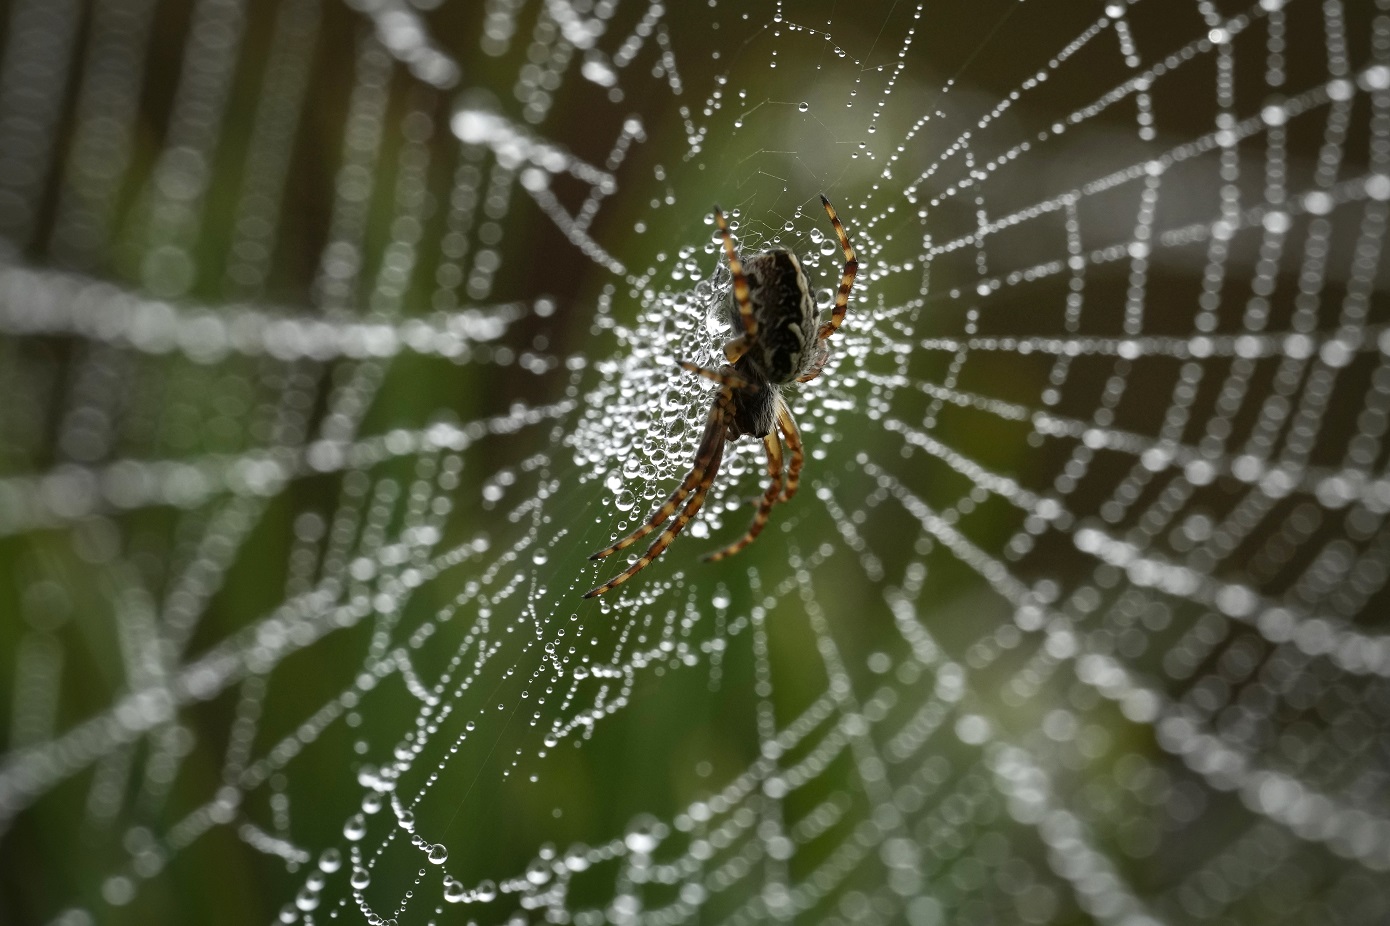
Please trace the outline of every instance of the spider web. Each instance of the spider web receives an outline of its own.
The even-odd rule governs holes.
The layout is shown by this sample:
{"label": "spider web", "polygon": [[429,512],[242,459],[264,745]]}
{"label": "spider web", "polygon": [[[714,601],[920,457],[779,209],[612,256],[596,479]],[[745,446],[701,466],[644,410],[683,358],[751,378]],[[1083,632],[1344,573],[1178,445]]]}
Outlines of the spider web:
{"label": "spider web", "polygon": [[[1386,224],[1390,214],[1390,4],[1384,2],[851,3],[291,0],[282,3],[11,0],[0,38],[0,640],[1,909],[6,922],[727,923],[1383,923],[1390,915],[1390,572]],[[713,392],[672,360],[717,364],[729,289],[709,211],[725,208],[743,249],[794,247],[827,307],[843,260],[816,196],[836,203],[863,265],[826,374],[788,396],[808,445],[802,490],[749,549],[715,565],[698,560],[744,530],[764,472],[756,441],[733,444],[703,513],[653,566],[598,600],[579,597],[622,567],[584,557],[642,522],[689,467]]]}

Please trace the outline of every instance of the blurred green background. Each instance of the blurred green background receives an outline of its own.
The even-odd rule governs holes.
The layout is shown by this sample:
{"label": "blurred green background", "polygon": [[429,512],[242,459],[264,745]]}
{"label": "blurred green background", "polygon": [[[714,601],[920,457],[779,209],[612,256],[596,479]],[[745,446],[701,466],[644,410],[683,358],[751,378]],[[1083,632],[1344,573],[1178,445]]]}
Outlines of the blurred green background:
{"label": "blurred green background", "polygon": [[[1383,368],[1386,13],[1368,4],[920,4],[104,0],[87,4],[8,0],[0,13],[0,661],[0,921],[18,923],[476,922],[1375,923],[1390,915],[1383,564]],[[596,602],[579,598],[620,568],[585,560],[656,506],[688,466],[712,393],[674,370],[673,357],[713,363],[728,295],[709,211],[729,210],[745,252],[781,245],[800,253],[824,305],[843,261],[816,197],[833,198],[864,265],[828,373],[790,397],[809,449],[802,491],[737,558],[698,562],[742,531],[762,482],[758,447],[741,442],[699,520],[652,567]],[[1296,476],[1292,491],[1241,474],[1239,452]],[[1325,481],[1350,472],[1354,498]]]}

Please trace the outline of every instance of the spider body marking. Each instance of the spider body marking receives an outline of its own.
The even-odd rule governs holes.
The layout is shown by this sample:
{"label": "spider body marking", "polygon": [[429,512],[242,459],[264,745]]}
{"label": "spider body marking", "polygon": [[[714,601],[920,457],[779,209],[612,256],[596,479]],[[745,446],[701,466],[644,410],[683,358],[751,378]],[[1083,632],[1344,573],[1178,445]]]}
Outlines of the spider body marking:
{"label": "spider body marking", "polygon": [[[818,349],[818,313],[806,274],[796,256],[788,249],[776,248],[762,252],[743,263],[757,334],[731,369],[759,389],[736,389],[733,394],[733,412],[727,433],[730,440],[746,435],[762,439],[776,427],[777,403],[781,400],[779,388],[822,366],[828,358],[828,348]],[[729,317],[737,335],[743,336],[746,332],[737,302],[730,298]]]}
{"label": "spider body marking", "polygon": [[[806,274],[796,256],[789,250],[777,248],[762,252],[743,263],[750,289],[750,301],[756,324],[756,336],[748,349],[735,365],[745,375],[752,374],[758,381],[786,385],[805,373],[815,348],[818,328],[818,313]],[[729,309],[730,320],[738,336],[746,333],[738,305],[730,300]]]}
{"label": "spider body marking", "polygon": [[[742,262],[722,211],[714,210],[733,284],[728,313],[736,336],[724,345],[725,364],[715,371],[681,360],[681,368],[720,383],[692,467],[682,482],[639,529],[589,557],[600,560],[640,540],[675,515],[645,553],[620,574],[585,594],[585,598],[597,596],[624,582],[656,559],[698,512],[718,472],[726,443],[745,435],[762,439],[767,456],[769,482],[748,531],[738,540],[704,558],[713,561],[734,554],[753,541],[765,526],[773,505],[790,500],[796,493],[805,456],[800,434],[780,389],[794,382],[808,382],[820,374],[829,356],[828,340],[842,324],[858,266],[856,254],[829,200],[820,196],[841,245],[845,263],[830,320],[821,324],[808,278],[797,256],[783,247],[766,250]],[[790,457],[784,468],[783,440]]]}

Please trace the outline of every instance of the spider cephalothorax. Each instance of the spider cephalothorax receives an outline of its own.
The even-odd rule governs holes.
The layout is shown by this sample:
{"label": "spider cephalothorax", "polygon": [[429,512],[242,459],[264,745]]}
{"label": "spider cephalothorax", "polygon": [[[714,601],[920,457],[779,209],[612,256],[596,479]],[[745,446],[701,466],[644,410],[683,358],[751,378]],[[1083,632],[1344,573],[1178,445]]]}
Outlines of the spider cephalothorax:
{"label": "spider cephalothorax", "polygon": [[[727,363],[713,371],[682,360],[680,367],[720,383],[693,465],[682,483],[639,529],[590,557],[601,559],[640,540],[675,514],[675,519],[658,536],[647,551],[620,574],[584,595],[591,598],[621,584],[654,560],[698,512],[718,472],[726,442],[746,435],[761,438],[766,448],[770,481],[748,530],[739,540],[704,558],[714,561],[739,551],[759,536],[775,503],[790,500],[797,490],[804,457],[800,435],[780,389],[789,383],[809,381],[819,375],[829,355],[828,340],[842,324],[859,261],[830,201],[821,197],[846,259],[830,320],[822,325],[806,274],[794,253],[779,247],[760,252],[745,263],[740,260],[723,213],[716,207],[714,212],[733,282],[730,315],[736,336],[723,346]],[[782,438],[791,455],[784,471]]]}

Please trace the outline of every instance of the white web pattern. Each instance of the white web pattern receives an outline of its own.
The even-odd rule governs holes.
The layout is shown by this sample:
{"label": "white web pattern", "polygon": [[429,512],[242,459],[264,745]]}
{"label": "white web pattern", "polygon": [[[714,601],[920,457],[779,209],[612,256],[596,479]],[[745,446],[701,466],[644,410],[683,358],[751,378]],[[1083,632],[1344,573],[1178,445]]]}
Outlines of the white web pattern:
{"label": "white web pattern", "polygon": [[[483,3],[195,0],[172,16],[149,0],[12,0],[0,38],[0,594],[4,750],[0,760],[0,918],[7,922],[728,923],[1384,923],[1390,916],[1390,527],[1390,334],[1385,253],[1390,210],[1390,2],[1298,1],[884,4],[487,0]],[[689,467],[712,393],[671,361],[718,365],[729,286],[709,212],[719,201],[745,250],[793,246],[828,307],[844,260],[816,197],[834,201],[863,264],[827,373],[789,397],[808,445],[803,489],[752,547],[718,565],[697,558],[739,536],[764,473],[755,441],[733,444],[704,511],[657,562],[595,602],[579,596],[622,568],[583,557],[641,522]]]}

